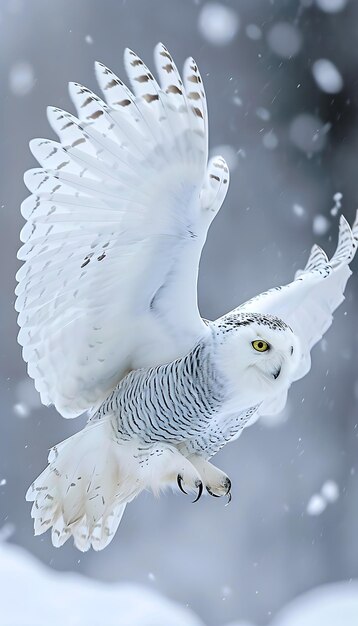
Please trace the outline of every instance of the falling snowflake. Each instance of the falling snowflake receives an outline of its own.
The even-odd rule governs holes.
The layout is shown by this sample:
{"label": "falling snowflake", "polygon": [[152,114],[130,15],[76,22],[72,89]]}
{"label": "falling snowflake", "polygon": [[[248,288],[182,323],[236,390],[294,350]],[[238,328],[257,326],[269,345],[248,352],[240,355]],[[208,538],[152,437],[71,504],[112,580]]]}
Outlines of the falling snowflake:
{"label": "falling snowflake", "polygon": [[248,38],[254,41],[261,39],[262,35],[262,30],[255,24],[248,24],[245,29],[246,34]]}
{"label": "falling snowflake", "polygon": [[272,129],[270,131],[264,134],[262,140],[264,147],[270,150],[273,150],[277,148],[279,142],[277,136]]}
{"label": "falling snowflake", "polygon": [[313,233],[316,235],[321,236],[327,233],[330,227],[330,223],[328,219],[323,215],[319,214],[314,217],[313,222]]}
{"label": "falling snowflake", "polygon": [[28,407],[23,403],[18,403],[13,406],[13,410],[16,416],[17,415],[19,417],[24,418],[28,417],[30,415],[30,411]]}
{"label": "falling snowflake", "polygon": [[257,117],[263,121],[269,121],[271,116],[269,110],[263,107],[259,107],[256,109],[256,113]]}
{"label": "falling snowflake", "polygon": [[306,510],[309,515],[319,515],[326,509],[327,505],[336,502],[339,497],[339,488],[336,482],[332,480],[327,480],[323,485],[319,494],[314,494],[310,499],[307,506]]}
{"label": "falling snowflake", "polygon": [[300,205],[296,203],[295,203],[292,208],[294,213],[297,217],[303,217],[303,214],[304,216],[306,212],[305,208]]}
{"label": "falling snowflake", "polygon": [[308,515],[314,516],[318,516],[319,515],[325,510],[327,505],[325,500],[322,496],[318,494],[314,494],[310,499],[307,505],[307,506],[306,510]]}
{"label": "falling snowflake", "polygon": [[301,48],[302,44],[302,37],[300,32],[296,27],[289,23],[283,22],[279,22],[272,26],[268,33],[267,40],[272,51],[279,56],[283,58],[291,58],[297,55]]}
{"label": "falling snowflake", "polygon": [[339,488],[336,482],[332,480],[327,480],[323,485],[321,491],[321,495],[325,498],[326,502],[332,503],[336,501],[339,497]]}
{"label": "falling snowflake", "polygon": [[334,13],[338,12],[342,10],[346,7],[347,3],[347,0],[316,0],[316,3],[319,8],[323,11],[329,13]]}
{"label": "falling snowflake", "polygon": [[336,192],[333,197],[334,205],[331,209],[330,212],[332,216],[337,216],[338,212],[340,209],[342,205],[343,194],[340,192]]}
{"label": "falling snowflake", "polygon": [[313,63],[312,68],[313,76],[319,88],[323,91],[330,94],[337,93],[341,91],[343,87],[343,79],[337,67],[328,59],[319,59]]}
{"label": "falling snowflake", "polygon": [[295,117],[290,126],[289,132],[291,141],[294,145],[305,153],[309,154],[321,151],[325,147],[326,141],[326,136],[328,128],[319,118],[308,113],[303,113]]}
{"label": "falling snowflake", "polygon": [[238,14],[231,8],[215,2],[204,5],[200,12],[198,26],[201,34],[209,43],[220,46],[228,44],[235,38],[240,26],[240,22]]}
{"label": "falling snowflake", "polygon": [[241,107],[243,104],[243,102],[241,98],[236,94],[235,94],[232,99],[233,103],[234,104],[239,107]]}
{"label": "falling snowflake", "polygon": [[34,85],[34,71],[32,66],[27,62],[16,62],[11,68],[9,74],[9,86],[12,93],[17,96],[23,96],[28,94],[32,89]]}

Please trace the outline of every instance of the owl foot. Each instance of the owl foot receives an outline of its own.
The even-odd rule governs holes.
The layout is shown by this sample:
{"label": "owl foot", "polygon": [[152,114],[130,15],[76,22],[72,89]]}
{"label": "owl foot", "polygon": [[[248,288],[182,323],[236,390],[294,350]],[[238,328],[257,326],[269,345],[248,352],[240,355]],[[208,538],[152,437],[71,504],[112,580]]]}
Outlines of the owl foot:
{"label": "owl foot", "polygon": [[214,497],[228,496],[228,504],[231,500],[231,481],[227,475],[209,462],[197,455],[193,455],[190,459],[190,461],[194,466],[200,475],[207,492]]}

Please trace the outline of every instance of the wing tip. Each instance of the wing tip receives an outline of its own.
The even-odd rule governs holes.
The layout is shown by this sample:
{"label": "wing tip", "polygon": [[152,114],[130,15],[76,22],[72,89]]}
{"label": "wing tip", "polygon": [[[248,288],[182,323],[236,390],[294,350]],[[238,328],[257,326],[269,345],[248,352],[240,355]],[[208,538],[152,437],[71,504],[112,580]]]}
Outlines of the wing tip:
{"label": "wing tip", "polygon": [[352,226],[352,233],[354,238],[357,243],[358,241],[358,208],[356,211],[355,219]]}
{"label": "wing tip", "polygon": [[350,231],[350,226],[347,220],[343,214],[341,214],[340,217],[339,222],[339,226],[342,228],[348,228]]}

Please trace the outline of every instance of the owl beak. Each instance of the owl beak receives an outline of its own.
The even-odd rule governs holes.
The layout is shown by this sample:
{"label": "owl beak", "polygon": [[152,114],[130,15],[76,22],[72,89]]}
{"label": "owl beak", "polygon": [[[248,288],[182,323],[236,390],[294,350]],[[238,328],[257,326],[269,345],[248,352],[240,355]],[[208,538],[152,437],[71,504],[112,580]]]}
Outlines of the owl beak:
{"label": "owl beak", "polygon": [[279,366],[275,371],[273,374],[273,378],[276,380],[279,376],[281,372],[281,366]]}

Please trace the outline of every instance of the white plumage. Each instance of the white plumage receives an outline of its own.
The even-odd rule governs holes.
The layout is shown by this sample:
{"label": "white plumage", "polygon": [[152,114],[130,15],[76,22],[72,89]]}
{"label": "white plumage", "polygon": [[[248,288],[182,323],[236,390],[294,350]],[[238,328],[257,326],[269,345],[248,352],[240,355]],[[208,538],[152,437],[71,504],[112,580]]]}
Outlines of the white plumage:
{"label": "white plumage", "polygon": [[[263,293],[212,324],[202,320],[197,307],[197,279],[200,256],[210,224],[224,200],[229,182],[228,166],[219,155],[208,162],[208,127],[205,94],[199,71],[193,59],[186,60],[182,79],[167,49],[159,43],[154,52],[159,84],[138,56],[126,49],[125,64],[132,92],[104,64],[96,63],[96,73],[105,101],[75,82],[69,85],[78,118],[57,108],[48,108],[48,118],[60,141],[34,139],[29,145],[41,167],[27,172],[24,180],[32,194],[21,204],[26,223],[21,234],[23,244],[18,257],[25,262],[18,274],[17,303],[23,356],[44,404],[53,404],[64,417],[75,417],[88,410],[92,417],[85,429],[51,451],[48,467],[29,490],[37,534],[52,526],[54,545],[60,545],[72,534],[79,549],[103,548],[113,536],[126,504],[144,488],[160,489],[179,476],[178,484],[220,495],[229,491],[228,478],[207,461],[218,449],[261,414],[274,413],[283,408],[290,384],[310,371],[310,351],[331,324],[333,312],[341,302],[358,240],[358,220],[351,229],[342,216],[337,251],[330,261],[319,247],[315,245],[305,269],[289,285]],[[265,346],[264,353],[258,356],[257,340]]]}

